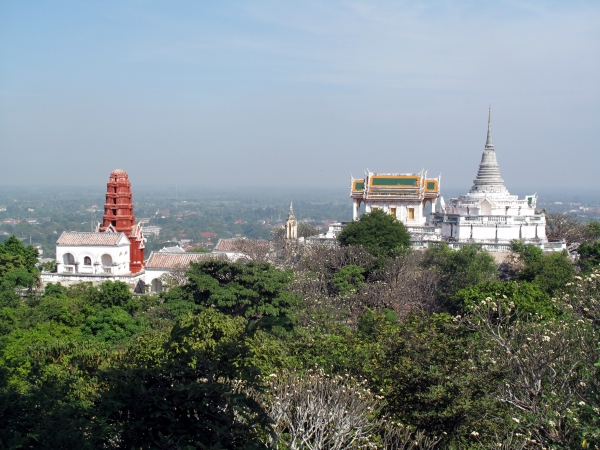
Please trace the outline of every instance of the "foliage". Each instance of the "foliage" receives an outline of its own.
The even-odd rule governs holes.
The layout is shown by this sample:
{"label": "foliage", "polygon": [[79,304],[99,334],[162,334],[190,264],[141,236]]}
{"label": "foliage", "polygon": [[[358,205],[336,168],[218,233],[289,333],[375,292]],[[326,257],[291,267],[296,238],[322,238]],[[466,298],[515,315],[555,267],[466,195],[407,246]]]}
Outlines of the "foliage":
{"label": "foliage", "polygon": [[97,314],[88,316],[85,322],[82,326],[82,334],[86,337],[93,338],[103,342],[122,342],[143,330],[139,321],[135,319],[121,307],[115,306],[100,310]]}
{"label": "foliage", "polygon": [[122,448],[172,448],[241,449],[264,448],[258,438],[268,425],[268,418],[258,403],[244,392],[249,389],[259,389],[258,372],[251,363],[251,353],[246,343],[245,322],[242,318],[230,318],[208,308],[197,316],[183,318],[173,327],[170,338],[154,356],[140,358],[134,348],[126,354],[123,366],[110,370],[104,375],[110,387],[102,402],[109,421],[118,427]]}
{"label": "foliage", "polygon": [[539,285],[541,289],[547,292],[548,294],[553,295],[568,282],[572,279],[574,272],[573,266],[568,259],[568,254],[555,252],[551,254],[546,254],[539,248],[531,244],[525,244],[520,241],[513,241],[511,244],[511,250],[518,255],[525,265],[518,275],[518,279],[535,283]]}
{"label": "foliage", "polygon": [[388,404],[386,411],[399,421],[436,434],[446,436],[446,442],[450,442],[457,437],[467,435],[473,430],[494,427],[492,416],[499,413],[499,407],[488,395],[490,388],[497,384],[505,375],[503,367],[497,367],[481,356],[485,342],[472,335],[453,321],[450,315],[415,315],[406,318],[399,328],[396,334],[392,335],[380,368],[379,374]]}
{"label": "foliage", "polygon": [[105,307],[119,306],[123,306],[132,300],[132,295],[127,285],[120,281],[105,281],[98,288],[94,296],[94,301]]}
{"label": "foliage", "polygon": [[382,397],[370,391],[366,385],[366,380],[356,380],[352,377],[339,375],[330,376],[321,369],[310,370],[304,375],[287,372],[269,375],[268,413],[273,422],[275,438],[271,444],[282,443],[289,449],[306,449],[317,450],[325,448],[335,450],[350,448],[359,448],[376,443],[381,423],[379,413],[383,405]]}
{"label": "foliage", "polygon": [[[0,256],[4,257],[10,255],[19,257],[19,266],[24,268],[31,273],[38,273],[36,268],[38,253],[37,249],[32,246],[25,247],[20,240],[13,236],[12,236],[0,244]],[[0,268],[5,264],[0,262]],[[4,261],[1,257],[0,261]],[[0,276],[2,276],[2,272],[0,272]]]}
{"label": "foliage", "polygon": [[292,293],[286,290],[293,278],[292,272],[279,270],[267,263],[252,263],[244,264],[213,260],[199,263],[192,263],[188,274],[189,282],[182,286],[174,289],[164,295],[168,301],[178,298],[184,298],[204,307],[214,307],[218,310],[229,315],[246,317],[257,316],[282,316],[289,315],[296,302],[295,297]]}
{"label": "foliage", "polygon": [[546,214],[546,233],[549,239],[564,239],[568,245],[575,243],[581,243],[586,242],[591,243],[600,237],[600,222],[594,221],[584,222],[580,222],[575,214],[563,214],[556,212],[551,212]]}
{"label": "foliage", "polygon": [[[515,243],[512,258],[517,261],[511,282],[499,282],[492,256],[471,245],[455,252],[444,245],[424,252],[407,250],[371,254],[366,246],[312,247],[297,249],[285,262],[292,269],[280,270],[266,263],[239,264],[215,259],[174,271],[171,289],[156,296],[133,296],[124,283],[49,285],[37,291],[37,271],[28,269],[21,243],[12,241],[9,246],[20,251],[0,254],[4,261],[0,295],[0,448],[266,448],[336,448],[342,446],[387,449],[592,448],[599,445],[600,386],[598,336],[600,321],[600,271],[592,265],[578,276],[564,255],[545,255],[536,248]],[[582,264],[594,258],[592,241],[584,240]]]}
{"label": "foliage", "polygon": [[352,264],[343,267],[338,272],[333,275],[332,282],[341,295],[346,294],[356,291],[361,284],[363,284],[365,277],[364,278],[365,269]]}
{"label": "foliage", "polygon": [[210,250],[208,250],[202,247],[197,247],[187,250],[186,251],[186,252],[195,253],[210,253]]}
{"label": "foliage", "polygon": [[584,242],[578,247],[577,251],[580,257],[578,262],[578,266],[579,266],[582,272],[587,274],[591,273],[593,268],[600,266],[600,240],[597,240],[592,243]]}
{"label": "foliage", "polygon": [[510,407],[510,419],[515,427],[533,441],[554,448],[575,448],[585,440],[590,443],[591,435],[586,436],[581,420],[587,402],[582,400],[588,391],[585,381],[593,371],[593,364],[596,359],[594,352],[597,342],[596,332],[583,320],[553,319],[545,321],[532,321],[516,310],[512,303],[503,298],[488,298],[472,309],[472,314],[465,318],[466,325],[486,339],[489,346],[485,356],[494,364],[504,368],[504,379],[497,385],[498,391],[495,395],[498,401]]}
{"label": "foliage", "polygon": [[497,275],[496,264],[493,257],[476,245],[466,245],[455,251],[445,244],[441,244],[427,249],[423,263],[424,267],[432,269],[440,276],[438,296],[441,302],[452,312],[461,311],[461,304],[456,303],[454,296],[458,291],[466,287],[475,285],[479,283],[496,279]]}
{"label": "foliage", "polygon": [[347,246],[352,245],[366,247],[374,256],[391,256],[396,254],[399,249],[410,247],[410,235],[403,224],[393,217],[380,210],[374,210],[372,212],[362,215],[359,220],[351,222],[346,225],[338,236],[338,240],[342,246]]}
{"label": "foliage", "polygon": [[515,308],[524,314],[538,315],[544,318],[552,318],[557,316],[557,310],[549,295],[544,291],[535,283],[510,281],[506,282],[494,281],[488,281],[464,288],[455,294],[454,299],[455,304],[461,306],[460,311],[474,307],[487,298],[501,297],[514,304]]}

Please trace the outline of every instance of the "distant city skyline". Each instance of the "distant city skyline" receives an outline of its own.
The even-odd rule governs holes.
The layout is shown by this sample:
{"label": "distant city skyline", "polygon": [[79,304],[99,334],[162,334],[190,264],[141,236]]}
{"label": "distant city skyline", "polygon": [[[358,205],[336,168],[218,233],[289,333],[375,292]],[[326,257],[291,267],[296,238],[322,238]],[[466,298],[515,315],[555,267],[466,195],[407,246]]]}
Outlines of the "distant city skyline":
{"label": "distant city skyline", "polygon": [[493,136],[502,178],[510,192],[523,189],[600,189],[597,168],[600,164],[600,3],[593,1],[537,1],[327,2],[224,1],[219,3],[108,1],[4,2],[0,4],[0,150],[2,169],[0,185],[103,185],[110,171],[122,167],[139,186],[270,186],[346,188],[350,174],[361,177],[365,168],[378,172],[417,172],[425,168],[433,178],[442,173],[441,190],[467,191],[474,181],[486,137],[488,107],[491,103]]}

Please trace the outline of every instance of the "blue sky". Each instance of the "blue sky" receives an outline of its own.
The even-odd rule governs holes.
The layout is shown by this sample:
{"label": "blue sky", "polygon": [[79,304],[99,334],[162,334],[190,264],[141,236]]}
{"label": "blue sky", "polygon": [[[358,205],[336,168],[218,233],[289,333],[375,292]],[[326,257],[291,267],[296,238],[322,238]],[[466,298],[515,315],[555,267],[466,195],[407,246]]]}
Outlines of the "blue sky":
{"label": "blue sky", "polygon": [[383,172],[410,172],[428,169],[430,174],[443,173],[442,185],[470,189],[485,141],[488,104],[492,104],[494,139],[502,174],[508,187],[563,187],[600,189],[600,145],[600,1],[426,1],[285,2],[267,1],[12,1],[0,2],[0,151],[3,169],[0,184],[102,184],[115,167],[127,170],[133,182],[148,185],[197,185],[348,186],[350,173],[358,177],[367,169]]}

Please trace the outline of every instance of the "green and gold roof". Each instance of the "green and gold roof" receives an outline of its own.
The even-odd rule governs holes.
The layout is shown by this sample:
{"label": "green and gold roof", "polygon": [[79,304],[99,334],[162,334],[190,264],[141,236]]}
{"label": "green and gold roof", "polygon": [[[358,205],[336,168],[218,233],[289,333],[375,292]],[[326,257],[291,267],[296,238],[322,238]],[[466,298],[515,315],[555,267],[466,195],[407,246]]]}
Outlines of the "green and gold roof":
{"label": "green and gold roof", "polygon": [[427,178],[427,173],[423,172],[416,174],[379,174],[366,171],[364,179],[357,179],[351,178],[351,197],[364,199],[371,198],[390,198],[415,199],[434,198],[439,196],[440,190],[440,177],[436,178]]}

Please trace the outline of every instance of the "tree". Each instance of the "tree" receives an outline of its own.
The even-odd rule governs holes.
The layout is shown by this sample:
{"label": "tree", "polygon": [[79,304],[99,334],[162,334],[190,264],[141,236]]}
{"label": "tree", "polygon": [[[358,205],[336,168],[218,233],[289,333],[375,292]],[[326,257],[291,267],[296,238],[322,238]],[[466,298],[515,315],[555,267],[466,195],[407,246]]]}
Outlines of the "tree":
{"label": "tree", "polygon": [[296,303],[295,296],[287,289],[293,278],[291,270],[282,271],[267,263],[233,263],[226,261],[213,260],[204,262],[191,264],[191,268],[187,273],[189,280],[185,285],[173,289],[164,295],[167,301],[182,298],[186,299],[204,307],[214,307],[221,312],[234,316],[250,317],[255,316],[271,316],[278,317],[290,314],[292,308]]}
{"label": "tree", "polygon": [[577,252],[580,257],[577,263],[578,265],[584,273],[591,273],[593,269],[598,267],[600,263],[600,241],[595,241],[592,243],[584,242],[578,247]]}
{"label": "tree", "polygon": [[118,306],[125,306],[133,297],[127,285],[120,281],[113,282],[109,280],[101,283],[94,296],[94,301],[105,307]]}
{"label": "tree", "polygon": [[94,315],[89,316],[81,328],[83,335],[87,338],[92,338],[104,342],[122,342],[134,335],[142,331],[139,321],[134,318],[126,311],[122,307],[114,306],[102,310]]}
{"label": "tree", "polygon": [[546,214],[546,234],[549,239],[565,239],[567,245],[576,242],[581,242],[585,234],[585,226],[579,222],[576,215],[572,214],[563,214],[556,212],[550,212]]}
{"label": "tree", "polygon": [[399,249],[410,247],[410,235],[404,225],[395,218],[387,214],[380,210],[375,210],[370,213],[362,215],[359,220],[347,224],[338,236],[338,240],[342,246],[356,245],[365,247],[373,254],[377,256],[394,256]]}
{"label": "tree", "polygon": [[568,259],[568,255],[566,251],[562,252],[554,252],[551,254],[546,254],[539,248],[531,244],[526,244],[516,240],[511,243],[511,250],[519,256],[523,263],[523,268],[517,276],[517,279],[536,283],[545,291],[552,296],[560,289],[564,287],[574,276],[574,267]]}
{"label": "tree", "polygon": [[357,290],[360,285],[364,283],[365,278],[364,274],[366,270],[355,265],[348,265],[343,267],[340,271],[334,274],[332,282],[339,292],[342,295],[354,292]]}
{"label": "tree", "polygon": [[313,236],[318,235],[320,230],[312,225],[308,223],[304,222],[299,222],[298,225],[298,235],[299,239],[301,237],[305,238]]}
{"label": "tree", "polygon": [[516,310],[524,314],[537,314],[545,318],[551,318],[556,317],[557,311],[549,294],[540,288],[537,284],[524,281],[514,281],[502,282],[494,280],[484,282],[464,288],[457,292],[454,297],[455,303],[459,307],[461,311],[467,309],[474,307],[487,298],[503,297],[508,302],[513,302]]}
{"label": "tree", "polygon": [[233,240],[231,243],[231,250],[243,255],[240,259],[262,263],[268,261],[272,252],[270,241],[259,239],[238,238]]}
{"label": "tree", "polygon": [[[486,356],[484,343],[463,327],[458,324],[447,314],[414,314],[407,317],[387,343],[384,357],[379,360],[380,367],[376,374],[384,383],[383,389],[388,404],[385,410],[395,420],[443,437],[447,444],[460,437],[469,435],[472,430],[482,430],[494,427],[494,415],[498,414],[499,406],[489,395],[490,386],[495,386],[505,375],[502,367],[494,365]],[[449,445],[443,448],[456,448]]]}
{"label": "tree", "polygon": [[453,297],[460,289],[483,282],[497,279],[497,267],[493,257],[476,245],[466,245],[457,251],[453,250],[444,243],[427,249],[423,263],[424,267],[433,269],[440,277],[438,297],[443,304],[452,312],[457,312],[461,310],[461,305],[454,302]]}
{"label": "tree", "polygon": [[260,391],[259,372],[252,364],[250,350],[247,344],[246,321],[242,318],[230,318],[210,308],[195,316],[181,319],[173,328],[167,342],[142,340],[130,348],[121,366],[107,371],[104,377],[110,388],[102,400],[102,410],[110,423],[119,431],[120,448],[149,448],[172,449],[194,448],[209,449],[257,449],[266,447],[260,441],[261,434],[267,435],[269,420],[259,403],[247,394],[248,390]]}
{"label": "tree", "polygon": [[[594,372],[593,365],[597,358],[597,339],[594,332],[584,320],[575,321],[567,316],[555,319],[533,321],[517,310],[511,302],[501,297],[492,298],[488,297],[471,309],[470,314],[463,319],[465,325],[484,339],[488,348],[483,354],[487,362],[503,368],[504,376],[488,393],[510,409],[505,417],[506,427],[510,426],[531,437],[535,442],[547,444],[547,448],[595,448],[582,445],[585,440],[597,433],[597,429],[588,436],[582,436],[582,420],[591,405],[598,412],[598,404],[591,404],[586,382],[590,374]],[[566,303],[567,311],[574,310]]]}
{"label": "tree", "polygon": [[35,265],[38,263],[38,253],[37,249],[30,245],[30,246],[25,247],[19,239],[14,236],[10,236],[4,243],[0,243],[0,255],[5,254],[9,254],[15,256],[22,256],[22,264],[30,273],[35,274],[39,273]]}
{"label": "tree", "polygon": [[312,450],[328,449],[336,450],[359,448],[373,441],[381,426],[378,416],[382,406],[381,400],[360,381],[341,376],[330,376],[318,369],[301,376],[295,373],[284,372],[269,375],[269,404],[268,413],[273,421],[273,426],[277,441],[285,443],[286,447],[293,450],[305,449]]}

